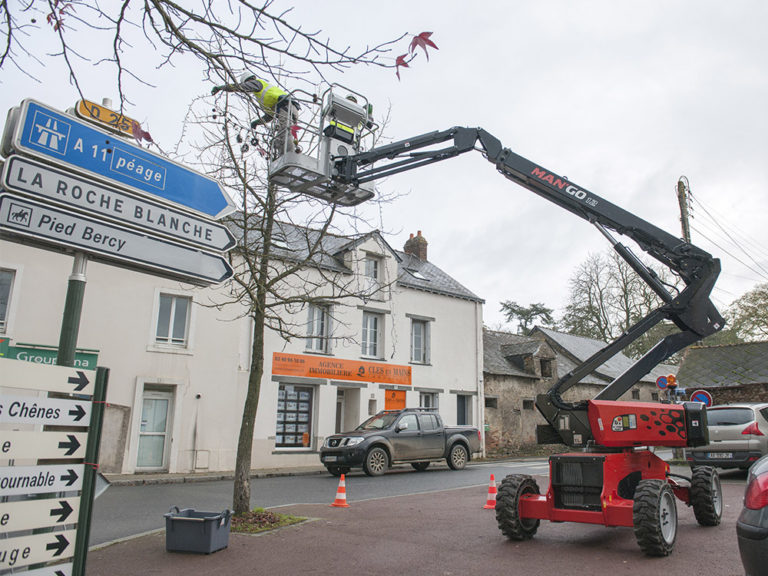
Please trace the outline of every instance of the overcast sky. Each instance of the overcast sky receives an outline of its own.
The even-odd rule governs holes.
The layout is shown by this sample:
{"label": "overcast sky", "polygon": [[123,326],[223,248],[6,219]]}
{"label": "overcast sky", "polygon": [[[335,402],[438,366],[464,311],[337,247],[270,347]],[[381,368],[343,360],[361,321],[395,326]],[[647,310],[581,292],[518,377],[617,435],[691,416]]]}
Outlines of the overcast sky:
{"label": "overcast sky", "polygon": [[[723,260],[723,272],[713,294],[721,309],[759,282],[768,282],[768,90],[768,3],[761,1],[568,1],[554,0],[461,2],[450,0],[373,2],[325,0],[298,4],[286,18],[353,50],[407,33],[432,32],[439,51],[431,51],[429,62],[420,54],[398,81],[393,70],[374,67],[327,73],[327,77],[366,95],[378,112],[392,111],[387,136],[396,140],[457,125],[480,126],[516,152],[677,236],[681,236],[676,191],[679,176],[687,176],[694,196],[693,243]],[[383,208],[379,224],[391,245],[400,250],[410,234],[420,229],[429,242],[429,259],[485,300],[484,321],[493,328],[503,324],[498,302],[509,299],[524,305],[539,301],[559,312],[566,302],[569,276],[589,254],[606,251],[608,244],[593,226],[503,178],[478,152],[389,178],[378,186],[408,195]],[[190,101],[211,91],[194,62],[174,69],[146,70],[156,86],[135,89],[128,114],[142,122],[162,146],[170,149],[180,136],[182,119]],[[6,110],[28,96],[63,110],[79,98],[60,69],[34,70],[41,83],[7,67],[0,71],[0,108]],[[95,101],[118,95],[97,69],[82,84],[87,97]],[[391,56],[405,51],[409,40],[404,40]]]}

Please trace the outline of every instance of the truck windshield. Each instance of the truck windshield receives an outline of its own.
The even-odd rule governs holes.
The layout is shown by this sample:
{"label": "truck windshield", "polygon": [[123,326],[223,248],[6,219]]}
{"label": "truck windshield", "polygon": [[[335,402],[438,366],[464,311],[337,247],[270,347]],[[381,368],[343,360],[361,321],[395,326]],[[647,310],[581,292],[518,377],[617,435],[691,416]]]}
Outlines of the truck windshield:
{"label": "truck windshield", "polygon": [[370,418],[358,426],[356,430],[378,430],[390,427],[399,415],[396,413],[381,413],[383,414],[378,414]]}

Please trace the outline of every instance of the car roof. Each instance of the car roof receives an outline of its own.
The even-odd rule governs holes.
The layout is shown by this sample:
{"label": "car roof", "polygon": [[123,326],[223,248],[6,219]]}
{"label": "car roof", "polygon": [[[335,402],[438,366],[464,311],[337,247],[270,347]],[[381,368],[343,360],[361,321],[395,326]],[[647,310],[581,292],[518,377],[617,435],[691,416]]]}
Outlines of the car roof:
{"label": "car roof", "polygon": [[735,404],[718,405],[707,408],[707,410],[723,409],[734,408],[745,408],[760,409],[768,407],[768,403],[733,403]]}

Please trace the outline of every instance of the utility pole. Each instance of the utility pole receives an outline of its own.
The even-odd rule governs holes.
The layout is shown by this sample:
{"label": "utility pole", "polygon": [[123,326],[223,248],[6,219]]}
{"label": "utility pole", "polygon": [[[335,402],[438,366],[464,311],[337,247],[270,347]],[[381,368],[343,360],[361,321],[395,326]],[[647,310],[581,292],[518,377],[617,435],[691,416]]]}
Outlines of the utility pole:
{"label": "utility pole", "polygon": [[690,243],[691,239],[689,221],[689,203],[690,187],[687,177],[681,176],[678,181],[677,186],[677,193],[681,217],[680,216],[683,238],[686,242]]}

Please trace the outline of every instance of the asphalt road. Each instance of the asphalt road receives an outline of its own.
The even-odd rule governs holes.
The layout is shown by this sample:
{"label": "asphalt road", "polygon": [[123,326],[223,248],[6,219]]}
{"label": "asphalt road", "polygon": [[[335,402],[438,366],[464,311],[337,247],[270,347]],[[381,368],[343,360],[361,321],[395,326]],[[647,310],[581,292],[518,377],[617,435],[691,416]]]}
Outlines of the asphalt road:
{"label": "asphalt road", "polygon": [[[285,505],[280,510],[310,518],[308,522],[257,536],[231,534],[228,548],[210,555],[166,553],[163,531],[90,551],[87,576],[113,576],[160,573],[164,576],[254,574],[346,574],[367,575],[418,574],[424,576],[511,574],[603,574],[637,576],[657,576],[661,573],[677,576],[736,576],[742,574],[734,526],[742,503],[745,474],[728,472],[723,474],[724,517],[719,527],[699,527],[691,510],[678,501],[679,526],[675,551],[667,558],[649,558],[639,550],[632,528],[608,528],[597,525],[542,522],[534,539],[520,543],[506,539],[499,531],[493,510],[483,510],[490,472],[499,477],[512,472],[534,473],[542,487],[547,485],[545,462],[475,465],[462,472],[438,470],[421,473],[409,471],[373,479],[353,474],[347,484],[349,508],[330,507],[339,480],[324,476],[281,478],[255,481],[265,502],[318,499],[322,502]],[[196,486],[167,487],[169,496],[205,492],[215,502],[208,483]],[[134,491],[143,495],[163,487],[147,486],[115,491],[113,495]],[[135,500],[132,504],[146,509],[152,502],[145,499],[146,507]],[[403,496],[386,494],[411,490]]]}
{"label": "asphalt road", "polygon": [[[173,506],[201,511],[220,511],[232,507],[233,481],[214,481],[176,484],[165,484],[111,487],[95,501],[91,529],[90,546],[97,545],[165,527],[164,515]],[[444,466],[434,466],[423,472],[416,472],[409,466],[399,466],[382,477],[372,478],[357,470],[346,475],[346,489],[348,502],[359,502],[396,496],[441,491],[474,486],[488,486],[491,473],[499,482],[505,476],[512,473],[547,474],[549,466],[545,458],[541,460],[471,464],[463,471],[453,471]],[[270,508],[301,504],[330,504],[335,498],[339,480],[326,473],[311,475],[252,479],[251,487],[251,507]]]}

